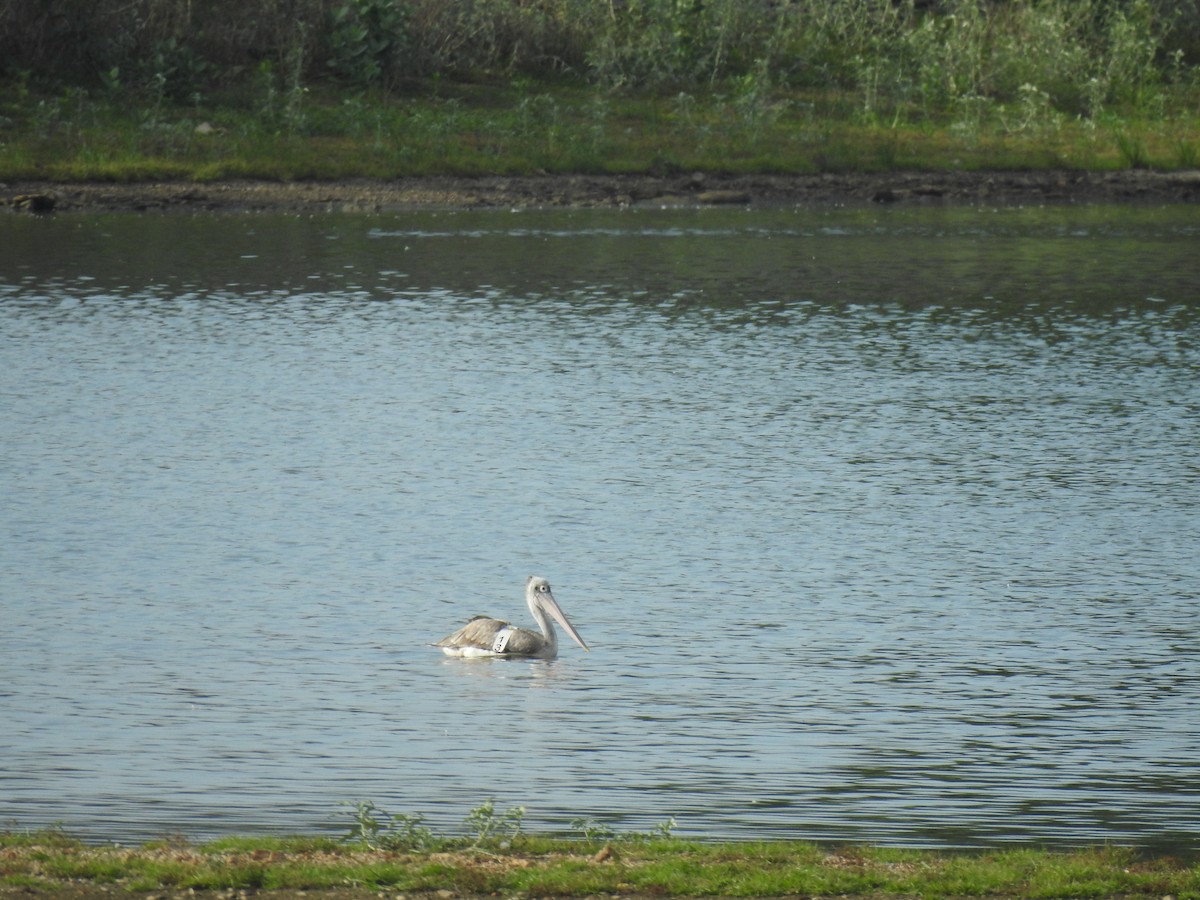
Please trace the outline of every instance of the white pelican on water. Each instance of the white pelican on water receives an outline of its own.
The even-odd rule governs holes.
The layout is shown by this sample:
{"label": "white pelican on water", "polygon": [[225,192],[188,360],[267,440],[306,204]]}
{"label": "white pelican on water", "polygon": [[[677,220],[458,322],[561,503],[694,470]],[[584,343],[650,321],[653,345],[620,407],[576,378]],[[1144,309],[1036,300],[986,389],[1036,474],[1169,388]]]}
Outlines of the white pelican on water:
{"label": "white pelican on water", "polygon": [[447,655],[461,657],[514,657],[552,659],[556,657],[558,648],[556,632],[547,614],[560,624],[571,638],[587,652],[588,647],[556,602],[547,579],[539,576],[529,576],[526,581],[526,599],[528,607],[540,629],[540,634],[530,629],[516,627],[507,622],[482,616],[473,617],[463,628],[435,643]]}

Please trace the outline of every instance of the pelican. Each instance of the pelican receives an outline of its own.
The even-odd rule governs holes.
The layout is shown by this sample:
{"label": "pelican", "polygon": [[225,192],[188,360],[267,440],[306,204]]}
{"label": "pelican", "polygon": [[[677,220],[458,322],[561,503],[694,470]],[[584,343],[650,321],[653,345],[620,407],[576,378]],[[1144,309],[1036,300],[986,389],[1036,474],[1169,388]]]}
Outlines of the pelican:
{"label": "pelican", "polygon": [[529,576],[526,581],[526,603],[540,630],[540,634],[530,629],[516,627],[507,622],[482,616],[473,617],[463,628],[435,643],[447,655],[461,657],[505,657],[552,659],[556,657],[558,648],[556,632],[547,614],[560,624],[571,638],[585,650],[590,651],[586,644],[560,608],[552,593],[550,584],[545,577]]}

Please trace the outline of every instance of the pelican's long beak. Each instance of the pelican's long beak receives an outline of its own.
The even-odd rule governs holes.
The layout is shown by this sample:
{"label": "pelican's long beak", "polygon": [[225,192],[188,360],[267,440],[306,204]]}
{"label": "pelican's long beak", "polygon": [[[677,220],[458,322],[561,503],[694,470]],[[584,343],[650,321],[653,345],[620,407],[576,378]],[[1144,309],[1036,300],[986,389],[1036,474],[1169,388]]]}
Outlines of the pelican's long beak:
{"label": "pelican's long beak", "polygon": [[560,624],[568,635],[586,651],[591,652],[582,638],[564,614],[550,591],[546,591],[537,595],[552,618]]}

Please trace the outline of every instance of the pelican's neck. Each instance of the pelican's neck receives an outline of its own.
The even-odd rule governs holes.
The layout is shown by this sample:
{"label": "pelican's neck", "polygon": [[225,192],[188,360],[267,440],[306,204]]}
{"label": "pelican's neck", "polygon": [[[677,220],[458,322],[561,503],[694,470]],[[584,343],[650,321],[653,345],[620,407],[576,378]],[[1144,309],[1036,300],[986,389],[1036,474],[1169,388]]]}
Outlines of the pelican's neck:
{"label": "pelican's neck", "polygon": [[551,621],[543,609],[534,591],[530,589],[527,594],[527,605],[539,628],[546,641],[545,652],[551,655],[555,654],[557,650],[557,634]]}

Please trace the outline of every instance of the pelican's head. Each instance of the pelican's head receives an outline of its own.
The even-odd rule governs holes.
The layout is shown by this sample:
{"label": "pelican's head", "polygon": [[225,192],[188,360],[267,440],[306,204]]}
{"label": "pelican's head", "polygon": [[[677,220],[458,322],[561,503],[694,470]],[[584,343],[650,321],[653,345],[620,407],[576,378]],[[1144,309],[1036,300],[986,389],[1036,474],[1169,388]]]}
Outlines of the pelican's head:
{"label": "pelican's head", "polygon": [[568,635],[586,651],[590,652],[588,647],[582,638],[564,614],[553,596],[549,581],[543,577],[530,575],[527,579],[526,586],[526,599],[531,612],[539,609],[548,614],[561,625]]}

